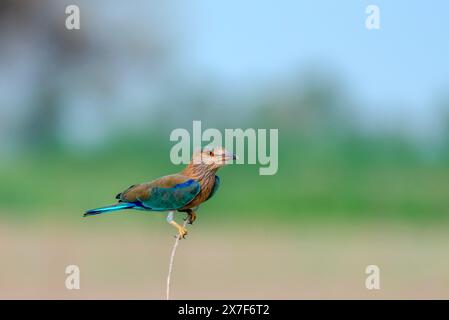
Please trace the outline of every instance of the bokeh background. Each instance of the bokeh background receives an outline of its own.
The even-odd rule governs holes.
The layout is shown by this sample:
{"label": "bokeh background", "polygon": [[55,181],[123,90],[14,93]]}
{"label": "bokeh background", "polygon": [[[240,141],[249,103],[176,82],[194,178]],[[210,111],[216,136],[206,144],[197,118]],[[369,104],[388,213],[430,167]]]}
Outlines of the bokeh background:
{"label": "bokeh background", "polygon": [[[168,263],[174,232],[161,213],[124,212],[82,219],[85,209],[113,203],[113,195],[130,185],[182,170],[169,161],[169,133],[176,128],[191,129],[193,120],[201,120],[204,128],[279,128],[279,170],[275,176],[259,176],[258,165],[235,165],[221,169],[222,186],[217,196],[203,205],[187,239],[179,244],[172,284],[172,298],[204,299],[227,298],[307,299],[312,298],[449,298],[449,198],[449,51],[447,18],[449,3],[442,1],[292,1],[117,1],[1,0],[0,5],[0,298],[52,299],[107,298],[164,299]],[[65,6],[76,3],[81,9],[81,30],[68,31],[65,27]],[[371,291],[365,289],[365,267],[372,264],[381,267],[381,290]],[[75,264],[81,268],[81,290],[65,289],[65,266]],[[381,30],[365,29],[366,8],[370,3],[380,6]]]}

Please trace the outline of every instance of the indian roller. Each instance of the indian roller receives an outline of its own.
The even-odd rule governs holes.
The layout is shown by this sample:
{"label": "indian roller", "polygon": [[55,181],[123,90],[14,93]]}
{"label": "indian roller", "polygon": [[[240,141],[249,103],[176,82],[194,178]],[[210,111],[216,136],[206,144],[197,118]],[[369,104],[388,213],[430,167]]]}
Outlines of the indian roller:
{"label": "indian roller", "polygon": [[192,224],[196,219],[196,212],[199,205],[208,200],[215,194],[220,185],[220,179],[216,174],[217,170],[237,158],[235,154],[227,151],[220,146],[210,150],[206,149],[201,150],[194,153],[191,161],[184,170],[179,173],[165,176],[150,182],[133,185],[117,195],[118,203],[113,205],[89,210],[84,213],[84,216],[89,216],[127,209],[150,211],[168,211],[167,222],[177,228],[179,238],[182,239],[187,235],[187,230],[176,222],[173,217],[174,211],[183,212],[187,213],[188,224]]}

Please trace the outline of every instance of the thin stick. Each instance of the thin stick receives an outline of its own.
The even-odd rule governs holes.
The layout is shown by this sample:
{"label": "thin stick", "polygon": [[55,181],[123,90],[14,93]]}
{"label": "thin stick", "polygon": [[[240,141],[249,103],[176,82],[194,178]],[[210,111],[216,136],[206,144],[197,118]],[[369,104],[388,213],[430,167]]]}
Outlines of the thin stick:
{"label": "thin stick", "polygon": [[[171,276],[173,271],[174,259],[176,251],[180,238],[177,234],[176,239],[174,245],[172,249],[169,266],[168,274],[167,279],[166,296],[166,300],[169,300],[170,298],[170,284]],[[186,218],[183,224],[184,229],[185,228],[188,221],[188,219]]]}

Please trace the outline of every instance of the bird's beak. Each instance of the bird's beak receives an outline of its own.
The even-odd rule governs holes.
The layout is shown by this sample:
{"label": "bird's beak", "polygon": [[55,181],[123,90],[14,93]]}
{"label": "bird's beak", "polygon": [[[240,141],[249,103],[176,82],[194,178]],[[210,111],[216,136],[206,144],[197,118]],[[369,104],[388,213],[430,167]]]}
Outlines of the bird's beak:
{"label": "bird's beak", "polygon": [[237,155],[233,153],[229,152],[226,152],[225,155],[224,154],[226,160],[234,160],[238,159]]}

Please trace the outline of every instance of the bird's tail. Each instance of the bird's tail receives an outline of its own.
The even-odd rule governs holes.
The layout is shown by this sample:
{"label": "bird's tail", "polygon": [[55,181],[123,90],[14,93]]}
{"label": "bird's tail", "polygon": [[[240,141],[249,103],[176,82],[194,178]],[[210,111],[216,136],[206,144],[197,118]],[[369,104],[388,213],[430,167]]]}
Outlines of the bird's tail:
{"label": "bird's tail", "polygon": [[83,216],[85,217],[88,216],[100,214],[119,210],[128,209],[135,207],[135,204],[131,203],[127,203],[123,202],[124,203],[120,203],[108,206],[92,209],[85,212]]}

